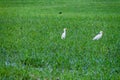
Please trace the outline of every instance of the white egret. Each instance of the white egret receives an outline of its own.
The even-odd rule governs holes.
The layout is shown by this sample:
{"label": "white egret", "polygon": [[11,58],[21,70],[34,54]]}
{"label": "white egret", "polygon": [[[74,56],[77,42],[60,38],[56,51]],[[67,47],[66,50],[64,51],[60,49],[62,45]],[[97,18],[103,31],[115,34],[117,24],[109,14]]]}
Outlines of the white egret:
{"label": "white egret", "polygon": [[65,39],[66,35],[66,28],[64,28],[64,31],[61,36],[61,39]]}
{"label": "white egret", "polygon": [[102,37],[103,33],[103,31],[100,31],[99,34],[98,34],[92,39],[94,40],[98,40]]}

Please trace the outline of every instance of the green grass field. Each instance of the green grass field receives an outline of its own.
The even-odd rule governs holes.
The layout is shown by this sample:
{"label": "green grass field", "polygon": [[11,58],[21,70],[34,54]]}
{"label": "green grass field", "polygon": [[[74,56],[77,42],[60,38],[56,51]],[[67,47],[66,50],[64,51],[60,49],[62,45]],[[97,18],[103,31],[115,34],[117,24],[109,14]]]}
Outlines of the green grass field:
{"label": "green grass field", "polygon": [[[0,80],[120,80],[120,0],[11,0],[0,0]],[[99,33],[101,29],[103,32],[103,36],[100,40],[96,41],[92,40],[95,35]],[[67,28],[67,35],[65,40],[61,40],[61,35],[63,31],[63,28]],[[59,14],[60,11],[63,14]]]}

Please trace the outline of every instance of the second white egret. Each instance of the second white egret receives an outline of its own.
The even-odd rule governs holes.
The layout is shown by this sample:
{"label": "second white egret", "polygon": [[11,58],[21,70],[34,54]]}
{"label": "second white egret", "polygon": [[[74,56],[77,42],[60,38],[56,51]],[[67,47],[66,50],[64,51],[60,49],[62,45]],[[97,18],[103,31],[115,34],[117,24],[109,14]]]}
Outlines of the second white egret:
{"label": "second white egret", "polygon": [[98,40],[102,37],[103,33],[103,31],[100,31],[100,33],[96,35],[93,39],[94,40]]}
{"label": "second white egret", "polygon": [[66,35],[66,28],[64,28],[64,31],[61,36],[61,39],[65,39]]}

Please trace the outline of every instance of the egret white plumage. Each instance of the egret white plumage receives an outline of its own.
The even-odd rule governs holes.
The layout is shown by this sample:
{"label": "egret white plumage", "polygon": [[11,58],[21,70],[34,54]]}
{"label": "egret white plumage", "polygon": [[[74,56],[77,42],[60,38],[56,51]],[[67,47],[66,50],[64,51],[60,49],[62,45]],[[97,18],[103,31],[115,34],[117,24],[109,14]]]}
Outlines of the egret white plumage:
{"label": "egret white plumage", "polygon": [[61,39],[65,39],[66,35],[66,28],[64,28],[64,31],[61,36]]}
{"label": "egret white plumage", "polygon": [[98,34],[92,39],[95,40],[99,40],[101,37],[102,39],[103,31],[100,31],[99,34]]}

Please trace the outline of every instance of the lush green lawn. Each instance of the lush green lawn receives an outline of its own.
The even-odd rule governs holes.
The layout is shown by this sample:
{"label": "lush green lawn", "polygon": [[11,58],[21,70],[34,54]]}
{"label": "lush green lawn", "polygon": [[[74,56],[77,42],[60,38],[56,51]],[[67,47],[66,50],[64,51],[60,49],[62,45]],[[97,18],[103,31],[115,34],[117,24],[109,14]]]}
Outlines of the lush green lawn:
{"label": "lush green lawn", "polygon": [[[32,0],[4,0],[0,0],[0,80],[120,80],[120,0]],[[93,41],[92,39],[95,35],[99,33],[101,29],[103,32],[103,37],[97,41]],[[67,28],[67,35],[65,40],[61,40],[61,35],[63,31],[63,28]],[[60,11],[63,14],[59,14]]]}

